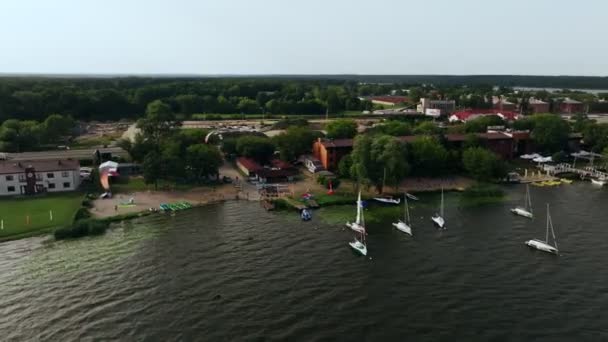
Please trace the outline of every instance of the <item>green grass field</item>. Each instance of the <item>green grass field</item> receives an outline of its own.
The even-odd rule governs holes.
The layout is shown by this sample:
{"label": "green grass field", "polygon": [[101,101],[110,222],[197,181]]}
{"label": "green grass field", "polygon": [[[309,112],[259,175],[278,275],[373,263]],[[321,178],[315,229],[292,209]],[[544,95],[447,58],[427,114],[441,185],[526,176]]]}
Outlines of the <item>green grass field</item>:
{"label": "green grass field", "polygon": [[[71,224],[75,213],[81,206],[83,198],[83,194],[79,192],[71,192],[62,194],[49,194],[42,197],[28,198],[9,198],[0,200],[0,220],[4,220],[4,229],[0,229],[0,240],[20,236],[32,235],[38,231],[69,225]],[[52,209],[53,221],[50,220],[50,212]],[[29,225],[27,218],[29,215]]]}

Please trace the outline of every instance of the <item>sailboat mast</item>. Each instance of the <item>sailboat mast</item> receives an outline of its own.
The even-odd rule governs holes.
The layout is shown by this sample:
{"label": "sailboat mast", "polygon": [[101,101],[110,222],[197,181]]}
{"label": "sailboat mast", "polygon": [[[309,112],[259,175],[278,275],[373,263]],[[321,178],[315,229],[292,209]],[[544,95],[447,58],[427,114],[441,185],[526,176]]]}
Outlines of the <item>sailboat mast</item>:
{"label": "sailboat mast", "polygon": [[545,243],[548,243],[549,229],[550,219],[549,208],[549,204],[547,204],[547,215],[546,232],[546,236]]}
{"label": "sailboat mast", "polygon": [[441,191],[441,201],[440,214],[442,218],[444,215],[444,191],[442,186]]}
{"label": "sailboat mast", "polygon": [[532,207],[531,198],[529,190],[529,186],[530,185],[526,184],[526,194],[527,202],[526,204],[528,207],[529,212],[532,213]]}

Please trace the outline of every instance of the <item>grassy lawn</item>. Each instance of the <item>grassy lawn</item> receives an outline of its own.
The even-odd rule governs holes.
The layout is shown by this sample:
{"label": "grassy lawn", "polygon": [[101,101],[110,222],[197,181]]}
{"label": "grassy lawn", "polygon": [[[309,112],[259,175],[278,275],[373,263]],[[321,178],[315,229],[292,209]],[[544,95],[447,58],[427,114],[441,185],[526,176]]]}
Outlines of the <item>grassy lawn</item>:
{"label": "grassy lawn", "polygon": [[[49,194],[41,197],[29,198],[9,198],[0,200],[0,219],[4,221],[4,229],[0,230],[0,240],[9,237],[23,235],[31,235],[38,231],[63,226],[70,225],[76,211],[81,207],[81,203],[83,199],[83,194],[79,192],[71,192],[62,194]],[[50,220],[50,213],[51,209],[53,214],[53,221]],[[27,222],[27,216],[29,216],[29,225]]]}

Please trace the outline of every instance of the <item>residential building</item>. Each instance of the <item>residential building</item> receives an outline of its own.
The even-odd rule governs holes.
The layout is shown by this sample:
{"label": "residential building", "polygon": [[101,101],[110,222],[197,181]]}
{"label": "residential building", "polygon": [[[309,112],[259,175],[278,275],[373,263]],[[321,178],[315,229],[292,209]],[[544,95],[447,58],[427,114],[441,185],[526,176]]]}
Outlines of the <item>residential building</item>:
{"label": "residential building", "polygon": [[22,160],[18,161],[10,160],[4,160],[0,161],[0,196],[23,195],[30,195],[48,192],[56,192],[73,191],[77,189],[80,184],[80,165],[77,160],[65,159],[60,160]]}
{"label": "residential building", "polygon": [[517,107],[518,106],[514,103],[509,101],[503,97],[493,96],[492,99],[493,105],[493,109],[501,111],[516,111]]}
{"label": "residential building", "polygon": [[467,110],[455,112],[449,117],[449,122],[466,122],[481,117],[486,116],[490,116],[494,115],[499,117],[506,121],[513,121],[519,119],[519,114],[515,112],[511,111],[502,111],[494,109],[470,109],[472,110]]}
{"label": "residential building", "polygon": [[550,111],[550,104],[547,102],[538,99],[532,98],[530,98],[529,101],[529,107],[528,105],[529,110],[533,113],[549,113]]}
{"label": "residential building", "polygon": [[[511,159],[520,154],[530,153],[533,148],[530,133],[526,131],[516,131],[514,132],[496,132],[478,133],[476,134],[483,146],[494,152],[505,159]],[[313,148],[315,156],[329,171],[336,170],[342,157],[349,154],[353,149],[354,139],[326,140],[320,139],[314,143]],[[444,139],[447,145],[452,148],[461,148],[467,137],[465,134],[445,134]],[[410,143],[422,136],[402,136],[397,138],[405,143]]]}
{"label": "residential building", "polygon": [[275,183],[292,181],[298,172],[291,164],[278,160],[272,160],[269,166],[263,166],[251,159],[243,157],[239,157],[236,161],[237,168],[247,176],[251,180],[258,181],[262,183]]}
{"label": "residential building", "polygon": [[559,108],[560,113],[569,113],[567,114],[581,113],[585,112],[585,105],[581,102],[568,98],[566,98],[560,103]]}
{"label": "residential building", "polygon": [[434,100],[426,98],[421,98],[420,102],[417,106],[417,111],[423,114],[436,116],[437,114],[442,115],[448,115],[452,113],[456,108],[456,104],[455,100]]}
{"label": "residential building", "polygon": [[313,143],[313,156],[320,161],[325,169],[330,170],[336,170],[340,159],[352,151],[353,143],[353,139],[319,139]]}

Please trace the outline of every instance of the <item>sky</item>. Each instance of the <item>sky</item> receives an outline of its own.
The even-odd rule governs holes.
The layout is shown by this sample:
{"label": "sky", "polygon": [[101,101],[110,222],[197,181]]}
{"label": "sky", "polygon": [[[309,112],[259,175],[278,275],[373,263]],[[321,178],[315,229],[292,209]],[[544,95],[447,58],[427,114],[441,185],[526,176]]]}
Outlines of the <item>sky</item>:
{"label": "sky", "polygon": [[87,74],[431,74],[491,74],[608,76],[608,19],[608,1],[596,0],[282,0],[1,0],[0,5],[0,73]]}

